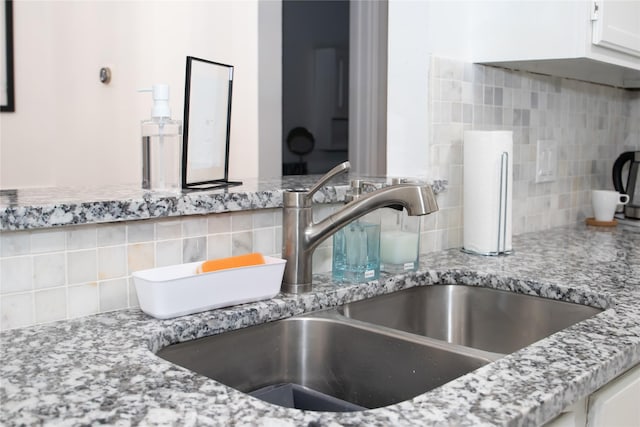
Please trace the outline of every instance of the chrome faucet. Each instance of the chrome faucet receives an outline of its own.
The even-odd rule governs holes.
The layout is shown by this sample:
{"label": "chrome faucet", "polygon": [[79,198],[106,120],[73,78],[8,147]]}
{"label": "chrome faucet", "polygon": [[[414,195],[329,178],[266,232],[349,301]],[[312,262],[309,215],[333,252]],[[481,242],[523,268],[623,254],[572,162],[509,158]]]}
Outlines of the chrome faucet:
{"label": "chrome faucet", "polygon": [[287,260],[281,291],[289,293],[302,293],[311,291],[312,283],[312,255],[318,245],[342,227],[376,209],[386,207],[401,209],[406,208],[409,215],[414,216],[428,214],[438,210],[437,204],[430,185],[398,184],[382,188],[366,194],[346,204],[339,210],[318,223],[313,223],[312,204],[313,195],[331,179],[340,174],[349,170],[350,166],[349,162],[344,162],[334,168],[325,175],[309,190],[288,190],[283,193],[283,258]]}

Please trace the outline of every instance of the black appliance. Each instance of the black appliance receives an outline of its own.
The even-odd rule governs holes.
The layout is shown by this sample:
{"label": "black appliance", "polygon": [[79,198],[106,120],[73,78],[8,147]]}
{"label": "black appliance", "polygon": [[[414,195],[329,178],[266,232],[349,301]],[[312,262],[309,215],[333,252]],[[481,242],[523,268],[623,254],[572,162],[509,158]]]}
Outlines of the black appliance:
{"label": "black appliance", "polygon": [[[614,163],[612,176],[615,190],[621,193],[629,195],[630,200],[624,207],[624,214],[626,218],[640,219],[640,184],[639,180],[640,166],[640,151],[629,151],[621,154]],[[626,182],[623,182],[623,178],[626,174]]]}

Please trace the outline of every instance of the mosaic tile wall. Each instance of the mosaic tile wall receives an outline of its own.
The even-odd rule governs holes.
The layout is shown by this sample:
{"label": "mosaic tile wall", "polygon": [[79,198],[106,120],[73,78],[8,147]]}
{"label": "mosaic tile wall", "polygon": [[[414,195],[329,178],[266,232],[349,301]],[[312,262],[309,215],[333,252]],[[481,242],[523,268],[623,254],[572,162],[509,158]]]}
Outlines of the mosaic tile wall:
{"label": "mosaic tile wall", "polygon": [[[429,71],[430,87],[430,177],[449,180],[448,190],[438,196],[440,211],[422,219],[421,253],[462,246],[462,181],[463,167],[462,134],[467,129],[505,129],[514,131],[514,235],[581,221],[591,213],[590,190],[594,188],[612,188],[610,173],[613,161],[623,151],[640,148],[640,92],[626,91],[592,84],[434,58]],[[258,251],[268,255],[280,256],[282,234],[280,209],[259,211],[60,228],[0,233],[0,330],[94,314],[138,305],[130,272],[141,269]],[[558,142],[560,159],[556,182],[535,184],[534,176],[537,139],[552,139]],[[314,272],[331,270],[330,240],[315,251]],[[321,205],[315,212],[318,217],[325,217],[334,207]]]}
{"label": "mosaic tile wall", "polygon": [[[448,188],[439,199],[441,211],[427,221],[434,221],[432,230],[422,236],[428,250],[462,246],[462,229],[463,131],[468,130],[513,130],[514,143],[513,234],[519,234],[577,222],[592,215],[590,189],[612,189],[611,172],[613,162],[622,151],[640,150],[640,92],[619,89],[577,81],[479,65],[441,58],[432,58],[429,83],[431,112],[430,123],[430,174],[450,181]],[[535,184],[536,140],[555,140],[559,150],[558,179],[553,182]]]}

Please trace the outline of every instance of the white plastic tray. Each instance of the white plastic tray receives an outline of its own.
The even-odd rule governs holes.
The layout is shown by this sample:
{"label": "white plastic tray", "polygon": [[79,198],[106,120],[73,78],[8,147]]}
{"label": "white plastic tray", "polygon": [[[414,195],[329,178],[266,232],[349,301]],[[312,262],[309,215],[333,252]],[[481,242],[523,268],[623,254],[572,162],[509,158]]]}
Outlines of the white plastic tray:
{"label": "white plastic tray", "polygon": [[196,268],[203,263],[197,262],[137,271],[132,274],[141,310],[157,319],[166,319],[228,306],[271,298],[278,294],[281,284],[286,260],[265,256],[265,264],[223,270],[200,274],[196,274]]}

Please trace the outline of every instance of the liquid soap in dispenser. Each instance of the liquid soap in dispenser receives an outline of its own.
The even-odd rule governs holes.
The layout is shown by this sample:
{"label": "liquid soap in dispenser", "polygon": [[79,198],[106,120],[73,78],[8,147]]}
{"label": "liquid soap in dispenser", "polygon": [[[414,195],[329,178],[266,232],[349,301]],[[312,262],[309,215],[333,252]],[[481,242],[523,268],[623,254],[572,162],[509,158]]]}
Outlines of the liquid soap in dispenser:
{"label": "liquid soap in dispenser", "polygon": [[[360,283],[378,279],[380,272],[380,217],[378,211],[374,211],[350,223],[339,230],[334,234],[333,243],[332,275],[334,281],[341,283]],[[363,189],[367,184],[360,180],[353,180],[345,201],[349,202],[360,197]]]}
{"label": "liquid soap in dispenser", "polygon": [[169,103],[169,86],[165,84],[154,84],[151,89],[145,89],[140,92],[152,92],[153,102],[150,119],[142,121],[142,188],[157,191],[179,191],[181,187],[181,160],[182,126],[180,121],[171,119]]}

